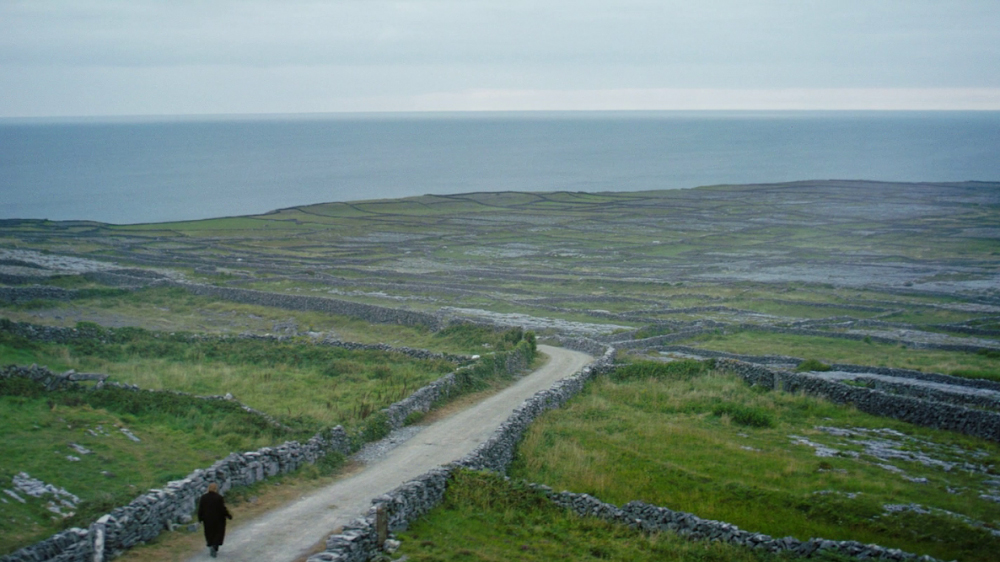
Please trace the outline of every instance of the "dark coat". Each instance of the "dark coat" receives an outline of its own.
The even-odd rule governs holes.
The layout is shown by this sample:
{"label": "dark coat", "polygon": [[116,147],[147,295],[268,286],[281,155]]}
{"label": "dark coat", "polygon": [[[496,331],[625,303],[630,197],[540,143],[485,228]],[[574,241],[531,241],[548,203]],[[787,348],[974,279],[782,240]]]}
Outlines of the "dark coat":
{"label": "dark coat", "polygon": [[222,496],[215,492],[207,492],[200,498],[198,510],[198,520],[203,522],[206,542],[209,547],[223,545],[227,519],[232,519],[232,516],[226,507]]}

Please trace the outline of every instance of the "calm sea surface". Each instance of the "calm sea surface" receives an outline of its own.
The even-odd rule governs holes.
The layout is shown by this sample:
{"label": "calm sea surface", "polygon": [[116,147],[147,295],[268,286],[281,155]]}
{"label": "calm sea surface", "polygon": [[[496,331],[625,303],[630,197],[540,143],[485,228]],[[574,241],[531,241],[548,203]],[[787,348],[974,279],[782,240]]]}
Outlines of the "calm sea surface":
{"label": "calm sea surface", "polygon": [[681,113],[605,113],[312,116],[140,120],[0,121],[0,218],[86,219],[114,223],[155,222],[249,214],[312,203],[484,191],[627,191],[692,187],[711,184],[776,182],[809,179],[864,179],[894,181],[1000,180],[1000,112],[783,112],[689,112]]}

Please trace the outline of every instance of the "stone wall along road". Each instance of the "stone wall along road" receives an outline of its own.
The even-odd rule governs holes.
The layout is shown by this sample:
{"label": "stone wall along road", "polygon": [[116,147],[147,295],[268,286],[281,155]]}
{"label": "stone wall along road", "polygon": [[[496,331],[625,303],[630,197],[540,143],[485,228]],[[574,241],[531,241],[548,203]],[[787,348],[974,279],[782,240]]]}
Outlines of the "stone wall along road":
{"label": "stone wall along road", "polygon": [[[549,388],[557,381],[575,373],[593,359],[584,353],[540,345],[539,350],[551,358],[546,365],[502,391],[478,404],[428,426],[370,466],[358,473],[318,490],[294,503],[273,511],[253,521],[240,522],[238,513],[219,556],[232,560],[292,561],[305,554],[311,546],[323,541],[329,533],[367,512],[373,498],[388,492],[436,467],[460,459],[489,438],[523,401],[541,390]],[[204,551],[190,557],[191,562],[204,559]]]}

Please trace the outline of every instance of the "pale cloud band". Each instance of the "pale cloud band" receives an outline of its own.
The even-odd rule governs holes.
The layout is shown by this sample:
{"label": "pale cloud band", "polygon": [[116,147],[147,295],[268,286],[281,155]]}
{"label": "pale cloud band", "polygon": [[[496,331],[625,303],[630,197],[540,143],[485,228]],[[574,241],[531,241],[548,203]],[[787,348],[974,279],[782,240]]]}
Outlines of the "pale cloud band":
{"label": "pale cloud band", "polygon": [[416,111],[520,111],[543,110],[1000,110],[1000,88],[971,88],[905,89],[896,88],[764,89],[680,89],[619,89],[572,91],[556,90],[473,90],[462,92],[429,94],[415,97],[409,100],[384,100],[368,109],[386,111],[405,109]]}

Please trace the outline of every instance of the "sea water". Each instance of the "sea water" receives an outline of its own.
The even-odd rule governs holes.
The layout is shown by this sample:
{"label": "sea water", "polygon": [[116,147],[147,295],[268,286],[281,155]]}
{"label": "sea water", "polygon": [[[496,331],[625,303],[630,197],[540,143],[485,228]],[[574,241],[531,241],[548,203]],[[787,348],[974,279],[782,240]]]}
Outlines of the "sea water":
{"label": "sea water", "polygon": [[778,182],[815,179],[862,179],[886,181],[1000,181],[1000,112],[735,112],[571,113],[398,114],[47,120],[0,120],[0,218],[80,219],[122,224],[184,220],[261,213],[280,208],[314,203],[486,191],[628,191],[687,188],[703,185]]}

